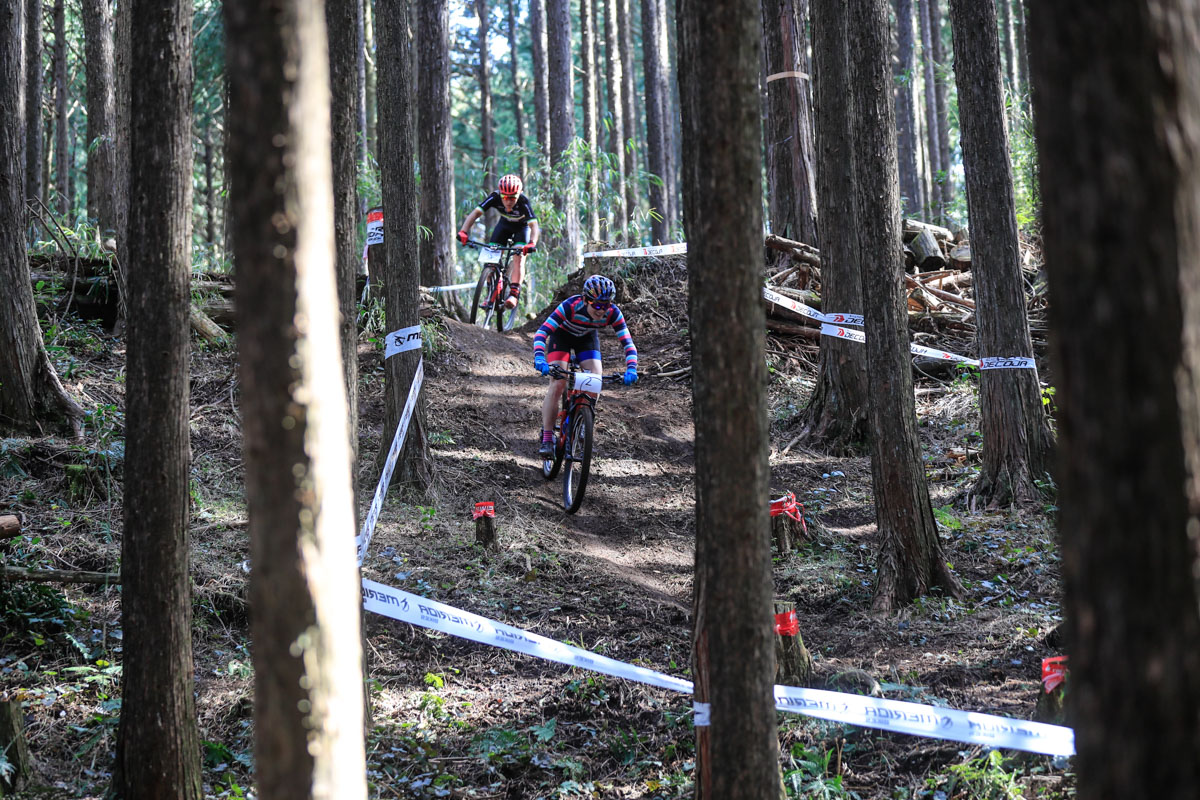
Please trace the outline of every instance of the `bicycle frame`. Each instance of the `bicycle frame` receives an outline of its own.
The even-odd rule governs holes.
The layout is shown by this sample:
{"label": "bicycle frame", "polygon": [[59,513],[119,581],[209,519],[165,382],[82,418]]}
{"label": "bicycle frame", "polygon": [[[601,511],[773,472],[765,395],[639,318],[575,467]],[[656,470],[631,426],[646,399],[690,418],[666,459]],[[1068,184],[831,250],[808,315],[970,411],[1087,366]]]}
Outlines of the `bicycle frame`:
{"label": "bicycle frame", "polygon": [[517,313],[516,309],[508,309],[504,304],[507,299],[509,286],[508,271],[512,257],[521,251],[522,245],[507,244],[485,243],[474,240],[468,240],[465,245],[481,249],[486,252],[499,253],[499,259],[482,264],[471,306],[471,324],[477,324],[480,310],[484,312],[481,323],[483,327],[488,327],[494,314],[497,330],[502,333],[509,331],[513,326]]}
{"label": "bicycle frame", "polygon": [[554,457],[543,460],[543,478],[554,479],[565,462],[567,468],[563,475],[563,487],[564,509],[569,513],[575,513],[582,503],[589,475],[595,413],[596,398],[585,389],[576,388],[577,376],[586,375],[593,381],[598,378],[601,384],[614,382],[623,379],[620,373],[602,376],[579,372],[577,362],[573,360],[568,371],[555,364],[551,368],[550,375],[552,379],[567,379],[561,399],[562,406],[555,423]]}

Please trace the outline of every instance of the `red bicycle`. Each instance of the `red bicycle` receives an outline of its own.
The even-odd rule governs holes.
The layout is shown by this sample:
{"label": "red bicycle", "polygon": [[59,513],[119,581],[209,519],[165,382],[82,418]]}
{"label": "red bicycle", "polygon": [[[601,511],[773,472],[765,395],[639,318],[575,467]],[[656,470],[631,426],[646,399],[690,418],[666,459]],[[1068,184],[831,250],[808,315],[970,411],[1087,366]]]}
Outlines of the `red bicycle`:
{"label": "red bicycle", "polygon": [[497,331],[502,333],[510,331],[513,327],[518,313],[516,308],[510,309],[505,306],[511,283],[508,277],[508,268],[513,255],[522,251],[522,245],[487,243],[469,240],[465,244],[480,249],[479,261],[481,270],[475,289],[471,309],[471,323],[489,327],[494,317]]}
{"label": "red bicycle", "polygon": [[589,477],[594,431],[595,403],[602,384],[623,382],[623,373],[604,375],[579,371],[578,363],[572,359],[569,370],[565,370],[557,364],[551,364],[548,376],[552,379],[567,379],[568,383],[562,394],[562,407],[555,421],[554,432],[554,456],[543,460],[542,468],[543,478],[553,480],[565,463],[566,470],[563,474],[563,507],[569,513],[576,513],[582,504]]}

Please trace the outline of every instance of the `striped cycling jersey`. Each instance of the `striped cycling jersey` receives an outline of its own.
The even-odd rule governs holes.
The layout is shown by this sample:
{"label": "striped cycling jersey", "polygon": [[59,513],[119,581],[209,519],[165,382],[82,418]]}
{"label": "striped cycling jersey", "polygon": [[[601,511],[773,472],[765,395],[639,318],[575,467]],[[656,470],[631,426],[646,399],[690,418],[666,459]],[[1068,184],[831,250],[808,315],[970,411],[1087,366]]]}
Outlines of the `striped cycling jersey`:
{"label": "striped cycling jersey", "polygon": [[612,327],[624,349],[626,368],[637,368],[637,352],[620,309],[614,304],[610,306],[606,315],[598,320],[591,318],[586,309],[586,302],[581,294],[564,299],[539,328],[534,337],[534,353],[545,355],[547,339],[551,333],[561,328],[570,335],[579,336],[608,326]]}

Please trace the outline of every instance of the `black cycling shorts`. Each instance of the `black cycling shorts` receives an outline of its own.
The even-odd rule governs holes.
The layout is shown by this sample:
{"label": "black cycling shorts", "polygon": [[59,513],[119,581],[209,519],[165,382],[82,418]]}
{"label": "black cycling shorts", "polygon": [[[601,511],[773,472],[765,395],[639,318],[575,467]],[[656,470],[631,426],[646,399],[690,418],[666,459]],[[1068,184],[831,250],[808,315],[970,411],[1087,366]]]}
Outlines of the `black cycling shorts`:
{"label": "black cycling shorts", "polygon": [[579,336],[573,335],[560,328],[550,333],[547,339],[546,349],[548,360],[554,353],[565,353],[569,354],[573,351],[581,362],[591,359],[600,360],[599,339],[598,331],[594,330]]}
{"label": "black cycling shorts", "polygon": [[526,242],[526,229],[527,225],[524,223],[514,223],[501,219],[492,231],[489,241],[490,243],[507,244],[510,239],[516,244],[522,244]]}

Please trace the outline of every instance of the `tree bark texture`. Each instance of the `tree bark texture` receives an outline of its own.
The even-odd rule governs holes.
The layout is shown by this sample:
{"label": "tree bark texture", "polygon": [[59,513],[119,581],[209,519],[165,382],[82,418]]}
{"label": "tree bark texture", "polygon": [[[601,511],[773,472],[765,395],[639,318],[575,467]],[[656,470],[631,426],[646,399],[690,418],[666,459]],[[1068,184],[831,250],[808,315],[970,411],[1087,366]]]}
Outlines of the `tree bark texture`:
{"label": "tree bark texture", "polygon": [[627,219],[634,219],[638,215],[641,203],[639,180],[638,153],[641,149],[640,125],[634,100],[635,84],[632,27],[630,12],[630,0],[617,0],[617,26],[620,39],[620,56],[622,63],[622,76],[623,84],[621,96],[625,138],[622,142],[622,148],[626,180],[624,184],[625,206]]}
{"label": "tree bark texture", "polygon": [[621,43],[617,16],[619,0],[598,0],[604,4],[605,27],[606,83],[609,117],[610,115],[608,150],[617,169],[611,200],[615,206],[614,216],[616,221],[615,230],[610,233],[618,235],[621,241],[626,241],[628,233],[629,210],[626,204],[623,188],[627,181],[626,163],[623,157],[623,147],[626,137],[625,104],[622,97],[624,89],[623,60],[620,55]]}
{"label": "tree bark texture", "polygon": [[901,197],[903,213],[913,215],[920,213],[917,162],[917,135],[913,96],[914,72],[914,37],[912,0],[894,0],[896,21],[897,59],[893,66],[894,73],[895,123],[898,134],[898,163]]}
{"label": "tree bark texture", "polygon": [[365,137],[368,150],[378,159],[378,121],[377,84],[378,72],[377,39],[375,31],[375,7],[374,0],[363,0],[363,16],[364,32],[363,41],[365,68]]}
{"label": "tree bark texture", "polygon": [[[386,257],[385,302],[387,329],[393,331],[419,324],[419,250],[416,227],[411,222],[416,218],[415,121],[412,111],[416,81],[411,32],[412,7],[410,0],[385,0],[377,5],[379,48],[380,165],[382,174]],[[424,395],[420,394],[393,477],[393,484],[408,488],[421,496],[428,488],[432,480]],[[388,441],[395,431],[420,362],[421,350],[411,350],[391,357],[386,363],[385,384]],[[388,449],[381,448],[379,468]]]}
{"label": "tree bark texture", "polygon": [[548,35],[546,19],[546,0],[529,0],[529,20],[533,69],[535,119],[537,136],[541,151],[546,157],[550,156],[550,120],[548,84]]}
{"label": "tree bark texture", "polygon": [[1079,0],[1030,4],[1028,29],[1041,185],[1059,427],[1058,500],[1071,676],[1066,708],[1076,732],[1078,796],[1104,800],[1137,796],[1184,800],[1200,785],[1200,609],[1197,599],[1195,533],[1200,501],[1200,231],[1200,5],[1194,0],[1101,7]]}
{"label": "tree bark texture", "polygon": [[[693,674],[697,683],[694,699],[711,705],[711,727],[697,726],[696,798],[757,799],[779,797],[778,746],[772,690],[775,669],[768,504],[769,477],[763,351],[765,322],[761,299],[762,224],[760,67],[761,12],[753,0],[683,0],[679,5],[680,70],[684,144],[684,212],[689,244],[689,315],[693,325],[692,350],[696,461],[696,577],[694,591]],[[728,225],[731,212],[741,223]]]}
{"label": "tree bark texture", "polygon": [[[353,542],[354,508],[345,388],[328,374],[340,371],[341,335],[337,321],[336,232],[329,97],[330,60],[326,47],[326,13],[337,12],[331,21],[353,32],[352,11],[311,0],[231,0],[226,3],[227,69],[241,77],[231,84],[229,123],[235,254],[238,264],[239,296],[253,299],[238,304],[240,373],[251,546],[251,592],[255,679],[255,756],[259,798],[366,798],[365,759],[362,735],[363,696],[359,634],[360,599]],[[345,94],[345,117],[353,121],[353,94]],[[342,64],[353,75],[353,47]]]}
{"label": "tree bark texture", "polygon": [[[808,0],[764,0],[762,4],[764,35],[767,104],[766,125],[766,150],[770,229],[773,233],[818,247],[816,193],[813,157],[813,135],[810,93],[810,78],[785,73],[811,74],[807,53],[808,47],[805,25],[808,12]],[[773,80],[770,76],[786,74]]]}
{"label": "tree bark texture", "polygon": [[664,243],[667,239],[670,221],[668,182],[669,158],[667,143],[667,131],[670,119],[668,105],[670,96],[667,57],[664,4],[668,0],[641,0],[642,39],[645,109],[647,134],[646,142],[647,169],[658,181],[651,179],[649,189],[652,243]]}
{"label": "tree bark texture", "polygon": [[924,95],[924,115],[926,135],[926,150],[929,166],[930,190],[927,197],[927,206],[925,210],[929,218],[940,223],[944,223],[944,213],[940,200],[940,183],[944,178],[946,167],[941,160],[939,122],[937,113],[935,64],[932,45],[933,28],[930,22],[930,0],[918,0],[918,16],[922,46],[920,59],[923,72]]}
{"label": "tree bark texture", "polygon": [[[847,50],[847,9],[843,0],[812,0],[815,93],[816,163],[819,238],[822,243],[822,307],[831,312],[862,313],[863,306],[855,194],[853,97],[856,87],[851,83]],[[816,386],[804,414],[805,439],[812,447],[841,456],[864,451],[869,437],[865,349],[856,343],[824,335],[820,341],[820,367]]]}
{"label": "tree bark texture", "polygon": [[908,352],[907,318],[902,291],[901,221],[892,96],[892,77],[887,65],[887,0],[866,0],[852,5],[848,23],[854,115],[857,125],[854,154],[865,323],[870,422],[872,433],[872,477],[879,541],[874,608],[887,611],[939,587],[949,594],[957,594],[957,583],[945,564],[933,516],[916,429],[915,401]]}
{"label": "tree bark texture", "polygon": [[945,56],[942,38],[943,20],[941,0],[928,0],[931,29],[931,50],[934,63],[935,77],[934,90],[938,129],[939,162],[945,172],[939,185],[940,205],[943,210],[948,208],[953,198],[952,162],[949,135],[949,119],[947,93],[947,78],[945,74]]}
{"label": "tree bark texture", "polygon": [[[1003,75],[1002,90],[1006,90],[1009,96],[1014,94],[1018,85],[1017,68],[1015,49],[1015,39],[1013,31],[1013,15],[1011,6],[1012,0],[997,0],[992,9],[994,18],[998,9],[999,38],[1000,54],[1000,66]],[[959,55],[956,50],[956,64]]]}
{"label": "tree bark texture", "polygon": [[[366,166],[370,152],[367,139],[367,69],[366,46],[366,16],[371,0],[358,0],[358,11],[356,15],[355,52],[357,94],[356,101],[357,119],[356,136],[359,162]],[[365,200],[360,198],[359,214],[365,213]]]}
{"label": "tree bark texture", "polygon": [[349,458],[352,482],[357,475],[358,383],[357,342],[358,336],[356,283],[362,259],[357,249],[358,193],[357,186],[358,125],[356,100],[358,95],[357,32],[360,28],[361,6],[359,0],[325,0],[325,25],[320,26],[327,32],[329,60],[328,74],[330,135],[332,176],[335,272],[338,312],[338,326],[348,425]]}
{"label": "tree bark texture", "polygon": [[[495,190],[497,181],[496,150],[490,77],[490,61],[489,42],[490,20],[488,0],[474,0],[479,21],[477,44],[477,76],[479,84],[480,117],[479,122],[481,136],[483,189],[485,194]],[[488,228],[494,223],[495,213],[488,212]]]}
{"label": "tree bark texture", "polygon": [[197,800],[201,797],[200,749],[194,695],[189,524],[189,482],[191,458],[189,434],[190,276],[192,220],[192,0],[134,0],[132,7],[131,89],[131,153],[129,231],[131,259],[128,265],[127,439],[122,550],[122,625],[126,635],[116,788],[123,800],[182,798]]}
{"label": "tree bark texture", "polygon": [[[25,199],[36,202],[42,198],[42,167],[44,144],[41,112],[43,91],[42,43],[43,7],[42,0],[25,0],[24,60],[25,80],[24,108],[25,132]],[[17,72],[5,72],[9,76],[15,76]]]}
{"label": "tree bark texture", "polygon": [[62,217],[69,217],[72,207],[69,113],[68,106],[67,55],[68,49],[65,26],[65,0],[55,0],[52,10],[55,36],[53,73],[55,104],[55,190],[58,195],[57,210]]}
{"label": "tree bark texture", "polygon": [[[433,232],[430,238],[421,237],[419,248],[421,286],[437,286],[451,284],[454,273],[454,261],[452,233],[455,229],[453,155],[451,135],[449,41],[449,5],[447,0],[424,0],[417,3],[418,29],[423,33],[416,39],[420,98],[416,105],[418,117],[417,131],[421,186],[419,205],[419,223]],[[442,296],[450,301],[449,293]]]}
{"label": "tree bark texture", "polygon": [[562,213],[564,220],[563,240],[559,249],[561,263],[576,265],[580,257],[580,230],[577,206],[578,202],[574,171],[566,157],[566,152],[575,136],[574,123],[574,100],[570,0],[547,0],[548,58],[548,91],[550,114],[550,143],[551,161],[559,171],[564,185],[563,194],[554,201]]}
{"label": "tree bark texture", "polygon": [[596,159],[598,151],[598,88],[596,70],[595,45],[596,33],[594,22],[593,0],[580,0],[580,7],[582,94],[584,137],[589,153],[586,177],[587,236],[591,240],[600,240],[599,193],[599,171]]}
{"label": "tree bark texture", "polygon": [[98,230],[105,235],[114,229],[114,185],[115,152],[114,35],[114,23],[108,0],[81,0],[85,33],[87,101],[87,197],[88,215],[96,220]]}
{"label": "tree bark texture", "polygon": [[[980,356],[1033,357],[1033,350],[1026,311],[1001,73],[1001,63],[994,5],[966,0],[950,0],[959,104],[960,131],[966,182],[977,309],[976,328]],[[1036,483],[1048,476],[1051,436],[1041,401],[1037,369],[996,369],[980,371],[980,398],[983,440],[983,468],[972,493],[987,505],[997,506],[1034,500],[1041,496]]]}
{"label": "tree bark texture", "polygon": [[511,98],[513,107],[514,125],[517,146],[521,152],[520,169],[522,176],[528,175],[529,171],[528,159],[525,155],[525,126],[521,93],[521,83],[519,71],[519,54],[516,9],[514,5],[514,0],[506,0],[507,20],[507,26],[506,30],[509,44],[509,63],[512,92]]}

